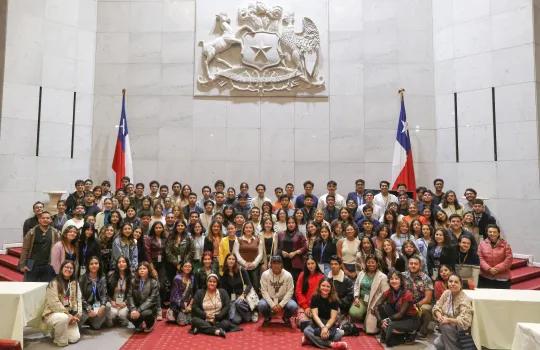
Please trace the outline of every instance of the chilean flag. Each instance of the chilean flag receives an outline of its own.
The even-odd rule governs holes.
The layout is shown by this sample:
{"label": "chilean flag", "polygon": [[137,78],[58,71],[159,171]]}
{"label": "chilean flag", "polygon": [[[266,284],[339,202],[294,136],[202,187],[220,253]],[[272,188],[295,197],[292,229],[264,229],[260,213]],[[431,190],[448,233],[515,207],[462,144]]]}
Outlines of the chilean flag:
{"label": "chilean flag", "polygon": [[401,106],[397,130],[397,134],[394,149],[392,167],[392,178],[393,184],[392,189],[397,189],[398,184],[404,184],[407,186],[407,190],[415,193],[416,187],[413,158],[406,116],[403,93],[401,96]]}
{"label": "chilean flag", "polygon": [[116,174],[116,189],[122,188],[122,183],[121,179],[125,176],[128,176],[133,181],[133,168],[128,130],[127,119],[125,105],[125,90],[123,90],[122,107],[120,121],[118,128],[118,132],[116,146],[113,160],[112,167]]}

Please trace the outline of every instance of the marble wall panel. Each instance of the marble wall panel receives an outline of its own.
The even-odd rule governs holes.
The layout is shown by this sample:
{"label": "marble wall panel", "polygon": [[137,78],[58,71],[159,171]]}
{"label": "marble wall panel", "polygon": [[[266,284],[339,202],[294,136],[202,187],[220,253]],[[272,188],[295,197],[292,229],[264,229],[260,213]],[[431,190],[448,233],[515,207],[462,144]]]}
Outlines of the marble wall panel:
{"label": "marble wall panel", "polygon": [[77,58],[78,41],[78,35],[77,31],[73,31],[72,27],[54,22],[45,22],[42,27],[44,34],[44,53],[47,55],[61,55],[66,58],[75,59]]}
{"label": "marble wall panel", "polygon": [[444,60],[446,61],[434,62],[434,70],[435,94],[445,94],[452,93],[456,91],[456,69],[454,60]]}
{"label": "marble wall panel", "polygon": [[492,123],[492,94],[491,89],[483,89],[479,90],[467,91],[458,93],[457,97],[458,105],[458,125],[461,126],[486,125]]}
{"label": "marble wall panel", "polygon": [[[295,146],[294,129],[289,129],[261,128],[261,140],[260,144],[261,162],[271,161],[290,162],[294,161],[295,151]],[[300,147],[304,147],[301,144]]]}
{"label": "marble wall panel", "polygon": [[[533,36],[534,32],[533,27],[533,21],[531,21],[531,14],[532,8],[528,5],[523,5],[511,11],[491,15],[491,47],[494,49],[508,48],[513,46],[531,43],[533,42]],[[519,23],[521,25],[515,25]]]}
{"label": "marble wall panel", "polygon": [[490,17],[486,17],[484,18],[461,23],[457,23],[454,27],[453,40],[454,38],[454,56],[459,57],[468,56],[489,51],[491,48],[491,24]]}
{"label": "marble wall panel", "polygon": [[130,34],[126,32],[115,33],[107,32],[102,33],[97,33],[96,50],[95,59],[96,63],[121,63],[128,62],[130,38]]}
{"label": "marble wall panel", "polygon": [[337,95],[329,97],[330,111],[330,130],[352,128],[354,129],[363,128],[364,124],[364,100],[363,96],[358,96]]}
{"label": "marble wall panel", "polygon": [[416,129],[410,128],[409,133],[411,141],[411,146],[413,151],[413,155],[415,162],[426,163],[431,163],[437,161],[436,152],[434,147],[437,143],[437,134],[436,130],[430,129]]}
{"label": "marble wall panel", "polygon": [[329,162],[329,131],[326,129],[294,129],[294,151],[295,155],[294,158],[296,162],[300,161],[305,162],[309,161],[316,162]]}
{"label": "marble wall panel", "polygon": [[[326,189],[326,184],[330,178],[330,163],[327,161],[295,161],[294,166],[295,185],[299,192],[302,188],[302,183],[309,179],[315,184],[313,193],[319,196],[327,192]],[[345,184],[338,184],[338,193],[342,192],[341,188]],[[281,184],[282,187],[285,184]]]}
{"label": "marble wall panel", "polygon": [[162,69],[161,94],[165,95],[169,95],[192,96],[193,92],[193,83],[192,79],[193,72],[193,68],[192,64],[182,63],[176,64],[163,64]]}
{"label": "marble wall panel", "polygon": [[330,160],[333,162],[362,162],[364,159],[364,150],[363,129],[335,129],[330,131]]}
{"label": "marble wall panel", "polygon": [[193,125],[198,128],[203,127],[225,127],[227,122],[226,111],[227,105],[226,101],[222,99],[202,98],[193,99]]}
{"label": "marble wall panel", "polygon": [[153,2],[146,1],[142,2],[131,2],[129,16],[129,29],[130,33],[141,32],[160,32],[162,29],[162,22],[161,20],[163,12],[163,4],[160,2]]}
{"label": "marble wall panel", "polygon": [[454,127],[455,121],[454,98],[454,94],[438,94],[435,98],[435,114],[436,124],[437,128],[447,128]]}
{"label": "marble wall panel", "polygon": [[97,1],[97,32],[117,32],[129,32],[130,18],[130,2],[113,2]]}
{"label": "marble wall panel", "polygon": [[458,22],[463,22],[471,20],[477,20],[487,16],[490,14],[490,0],[480,0],[472,2],[465,0],[453,0],[453,18]]}
{"label": "marble wall panel", "polygon": [[[531,4],[531,0],[491,0],[490,8],[492,16],[502,12],[520,10],[523,8],[530,8]],[[533,3],[534,4],[537,2],[534,0]]]}
{"label": "marble wall panel", "polygon": [[78,13],[78,27],[84,30],[90,31],[95,33],[97,29],[97,5],[98,1],[94,0],[79,0]]}
{"label": "marble wall panel", "polygon": [[[9,118],[2,115],[2,124],[0,130],[0,154],[7,155],[13,155],[28,156],[35,155],[36,142],[37,124],[37,120],[29,120]],[[24,138],[20,137],[24,135]]]}
{"label": "marble wall panel", "polygon": [[260,129],[240,128],[236,127],[234,128],[227,128],[227,159],[234,161],[241,161],[256,162],[260,160]]}
{"label": "marble wall panel", "polygon": [[188,31],[193,32],[195,29],[195,0],[182,1],[176,0],[163,0],[162,26],[163,31],[167,32],[180,31]]}
{"label": "marble wall panel", "polygon": [[306,128],[310,129],[314,128],[323,129],[328,129],[329,123],[329,104],[328,99],[324,98],[312,98],[314,99],[296,98],[294,105],[294,126],[296,129],[301,128]]}
{"label": "marble wall panel", "polygon": [[527,121],[525,122],[497,123],[497,140],[498,160],[539,160],[538,131],[538,121]]}
{"label": "marble wall panel", "polygon": [[493,140],[493,130],[492,125],[480,125],[478,126],[460,126],[458,129],[459,157],[461,162],[494,161]]}
{"label": "marble wall panel", "polygon": [[[491,199],[496,197],[496,163],[491,161],[485,162],[481,161],[475,162],[467,162],[461,161],[457,165],[458,172],[457,173],[457,182],[456,189],[459,199],[460,193],[463,194],[465,189],[471,187],[475,189],[478,193],[478,198]],[[487,203],[489,207],[489,200]]]}
{"label": "marble wall panel", "polygon": [[161,96],[160,98],[161,102],[159,107],[159,123],[164,127],[175,126],[179,125],[184,128],[191,128],[193,125],[193,105],[194,101],[191,96],[176,96],[173,95],[169,96]]}
{"label": "marble wall panel", "polygon": [[61,0],[47,0],[45,10],[45,18],[51,21],[73,26],[77,25],[78,21],[79,11],[79,1]]}
{"label": "marble wall panel", "polygon": [[215,160],[213,161],[228,159],[229,155],[227,151],[227,129],[219,127],[202,127],[193,129],[193,139],[196,140],[193,147],[194,151],[194,157],[200,160]]}
{"label": "marble wall panel", "polygon": [[436,145],[436,158],[437,162],[455,162],[456,158],[455,147],[455,128],[437,128]]}
{"label": "marble wall panel", "polygon": [[[17,84],[5,83],[3,89],[2,116],[19,119],[36,120],[37,118],[39,98],[39,87],[33,85],[21,84]],[[21,103],[21,100],[24,95],[24,103]]]}
{"label": "marble wall panel", "polygon": [[193,137],[192,129],[188,128],[172,127],[165,128],[160,128],[158,132],[158,154],[159,160],[172,161],[176,160],[185,161],[189,161],[196,158],[192,151],[194,142]]}
{"label": "marble wall panel", "polygon": [[394,143],[395,143],[396,131],[394,128],[390,129],[371,129],[366,128],[364,132],[364,147],[365,161],[370,163],[381,162],[392,162]]}
{"label": "marble wall panel", "polygon": [[534,160],[512,161],[506,161],[502,160],[497,162],[496,173],[496,178],[497,198],[511,199],[521,199],[525,200],[532,199],[540,199],[539,172],[538,162]]}
{"label": "marble wall panel", "polygon": [[192,63],[194,59],[194,52],[191,48],[194,40],[194,33],[190,31],[184,31],[180,32],[163,32],[162,36],[161,59],[163,63]]}
{"label": "marble wall panel", "polygon": [[294,128],[295,112],[295,98],[287,98],[281,97],[279,98],[262,98],[260,102],[260,114],[261,128],[267,128],[290,129]]}
{"label": "marble wall panel", "polygon": [[191,170],[191,177],[187,178],[180,178],[185,182],[189,181],[190,184],[193,183],[194,188],[199,189],[204,185],[211,185],[212,187],[216,180],[221,179],[226,182],[226,186],[231,186],[231,179],[227,177],[226,170],[226,166],[228,162],[223,160],[215,160],[209,161],[196,159],[192,161],[190,166]]}
{"label": "marble wall panel", "polygon": [[453,27],[449,26],[434,31],[433,36],[434,57],[435,61],[441,61],[453,58],[454,56],[454,34]]}
{"label": "marble wall panel", "polygon": [[9,67],[9,69],[5,69],[4,78],[4,83],[14,83],[34,85],[40,86],[42,82],[43,58],[42,46],[31,46],[15,45],[7,44],[8,40],[6,38],[6,46],[5,67]]}
{"label": "marble wall panel", "polygon": [[362,5],[368,1],[348,0],[330,0],[329,5],[329,27],[331,31],[345,31],[362,30],[363,18],[364,9]]}
{"label": "marble wall panel", "polygon": [[[178,181],[182,183],[182,184],[187,183],[193,184],[194,177],[193,173],[199,170],[199,168],[195,169],[193,161],[184,161],[176,159],[172,160],[162,160],[160,159],[157,164],[157,170],[155,177],[160,183],[164,183],[171,186],[174,181]],[[201,175],[200,179],[206,179],[211,175],[208,173],[196,173]],[[202,165],[208,165],[206,162]]]}
{"label": "marble wall panel", "polygon": [[[358,179],[364,177],[365,173],[365,168],[364,163],[360,161],[356,162],[346,162],[332,161],[330,164],[330,174],[329,178],[335,180],[338,184],[340,193],[346,197],[348,193],[353,191],[355,187],[354,182]],[[303,189],[301,186],[297,188],[301,190]]]}
{"label": "marble wall panel", "polygon": [[227,128],[259,128],[261,124],[260,109],[260,98],[244,97],[242,98],[237,98],[227,101],[226,108]]}
{"label": "marble wall panel", "polygon": [[493,52],[492,64],[493,74],[493,83],[495,86],[512,84],[531,81],[531,78],[535,75],[534,45],[530,44],[499,50]]}
{"label": "marble wall panel", "polygon": [[131,32],[129,35],[129,44],[128,57],[129,63],[157,63],[161,62],[162,40],[162,34],[159,32],[153,32],[149,33],[145,32]]}
{"label": "marble wall panel", "polygon": [[535,95],[537,90],[536,83],[530,82],[526,83],[497,87],[495,91],[496,101],[496,118],[497,122],[513,122],[537,120],[536,113],[536,106]]}
{"label": "marble wall panel", "polygon": [[[81,160],[85,160],[88,167],[92,148],[92,125],[76,125],[75,127],[74,134],[75,136],[73,145],[74,149],[73,155],[74,159]],[[86,169],[86,174],[89,174],[88,169]],[[70,152],[68,151],[68,157]]]}
{"label": "marble wall panel", "polygon": [[[295,163],[291,161],[279,161],[269,160],[260,162],[260,175],[259,182],[266,184],[267,188],[266,194],[269,198],[274,199],[274,188],[279,186],[283,188],[286,183],[291,182],[295,184],[298,192],[298,189],[302,188],[301,185],[305,179],[303,180],[296,177],[295,167]],[[254,187],[255,183],[250,186]]]}
{"label": "marble wall panel", "polygon": [[39,154],[40,156],[61,158],[70,156],[71,138],[71,130],[72,128],[70,124],[50,122],[42,121],[40,125],[40,135]]}
{"label": "marble wall panel", "polygon": [[4,155],[0,155],[0,164],[3,164],[0,168],[0,177],[3,180],[0,184],[0,193],[5,192],[22,192],[30,190],[29,185],[34,183],[34,178],[37,171],[37,158],[33,156],[25,156],[9,154]]}
{"label": "marble wall panel", "polygon": [[[42,122],[52,122],[68,124],[71,123],[73,115],[73,92],[62,90],[44,88],[42,92],[41,119]],[[36,120],[37,118],[37,114],[35,114]],[[34,112],[37,113],[37,108]]]}
{"label": "marble wall panel", "polygon": [[51,191],[55,190],[66,191],[73,191],[73,184],[75,179],[86,178],[89,171],[89,163],[88,159],[67,159],[44,157],[39,157],[37,160],[37,166],[35,180],[36,192],[41,191]]}
{"label": "marble wall panel", "polygon": [[488,88],[493,85],[493,57],[491,53],[484,53],[472,56],[466,56],[454,59],[455,77],[455,87],[458,91],[473,90],[477,89]]}
{"label": "marble wall panel", "polygon": [[[247,182],[253,188],[258,181],[260,177],[260,166],[259,162],[255,161],[228,161],[225,166],[225,170],[220,174],[224,174],[226,184],[230,183],[232,185],[238,190],[240,182]],[[250,189],[251,195],[255,195],[253,189]]]}

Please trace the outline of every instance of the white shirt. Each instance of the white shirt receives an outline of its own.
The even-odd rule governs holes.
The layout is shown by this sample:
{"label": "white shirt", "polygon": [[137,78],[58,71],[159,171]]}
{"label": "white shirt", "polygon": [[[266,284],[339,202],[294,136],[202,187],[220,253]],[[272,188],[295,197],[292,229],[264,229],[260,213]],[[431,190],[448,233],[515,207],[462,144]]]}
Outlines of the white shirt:
{"label": "white shirt", "polygon": [[[344,197],[336,192],[335,197],[335,205],[338,209],[338,210],[346,206],[346,202]],[[317,209],[323,209],[327,206],[326,202],[326,198],[329,194],[327,193],[323,195],[318,199]]]}
{"label": "white shirt", "polygon": [[[384,212],[383,208],[378,205],[373,201],[371,205],[372,205],[373,209],[373,213],[372,218],[376,220],[378,220],[382,222],[381,218],[384,216]],[[363,208],[364,208],[366,204],[362,204],[358,209],[359,211],[363,213]]]}
{"label": "white shirt", "polygon": [[378,194],[374,196],[373,203],[377,205],[383,209],[384,212],[387,208],[389,203],[394,202],[394,203],[398,203],[398,198],[394,195],[390,193],[385,197],[381,194],[383,193],[378,193]]}

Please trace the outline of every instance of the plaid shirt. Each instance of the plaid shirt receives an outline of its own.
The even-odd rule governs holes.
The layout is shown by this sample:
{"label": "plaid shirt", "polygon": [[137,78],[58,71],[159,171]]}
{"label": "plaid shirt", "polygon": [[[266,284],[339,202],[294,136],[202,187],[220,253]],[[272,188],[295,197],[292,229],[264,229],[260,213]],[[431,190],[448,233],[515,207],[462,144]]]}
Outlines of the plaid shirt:
{"label": "plaid shirt", "polygon": [[404,275],[406,289],[411,291],[413,295],[414,303],[417,303],[425,297],[425,291],[434,289],[432,281],[430,277],[423,272],[420,272],[413,278],[408,270],[402,274]]}

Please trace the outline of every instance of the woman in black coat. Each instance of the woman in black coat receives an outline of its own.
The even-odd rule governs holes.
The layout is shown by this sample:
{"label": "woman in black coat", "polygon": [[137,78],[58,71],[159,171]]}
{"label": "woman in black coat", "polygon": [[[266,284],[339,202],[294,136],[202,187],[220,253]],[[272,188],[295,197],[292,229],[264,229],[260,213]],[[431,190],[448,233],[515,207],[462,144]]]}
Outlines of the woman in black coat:
{"label": "woman in black coat", "polygon": [[156,278],[156,273],[148,262],[139,263],[135,277],[128,292],[127,303],[129,311],[129,320],[135,327],[135,332],[140,332],[143,321],[146,325],[144,332],[151,332],[155,323],[159,306],[159,283]]}
{"label": "woman in black coat", "polygon": [[236,328],[229,320],[230,299],[227,292],[223,289],[217,288],[219,279],[216,274],[210,274],[207,278],[207,285],[206,289],[199,289],[194,296],[194,301],[192,307],[192,312],[191,333],[194,334],[200,333],[225,337],[226,332],[236,330]]}
{"label": "woman in black coat", "polygon": [[79,260],[80,272],[79,276],[83,275],[86,271],[89,259],[94,256],[100,257],[101,248],[98,240],[96,236],[97,232],[93,224],[85,222],[81,229],[81,233],[79,239],[79,250],[78,254]]}
{"label": "woman in black coat", "polygon": [[451,243],[450,238],[447,232],[443,228],[439,228],[435,230],[434,237],[434,244],[430,245],[428,249],[428,275],[432,276],[435,275],[434,271],[437,271],[441,264],[445,264],[449,266],[454,270],[458,255],[456,246]]}

